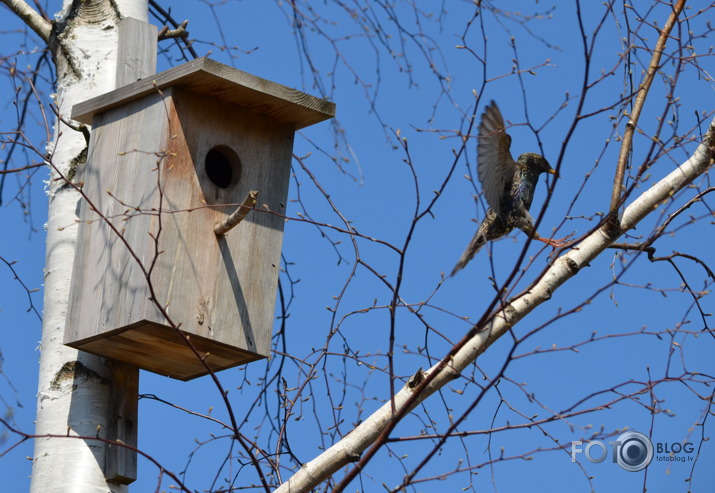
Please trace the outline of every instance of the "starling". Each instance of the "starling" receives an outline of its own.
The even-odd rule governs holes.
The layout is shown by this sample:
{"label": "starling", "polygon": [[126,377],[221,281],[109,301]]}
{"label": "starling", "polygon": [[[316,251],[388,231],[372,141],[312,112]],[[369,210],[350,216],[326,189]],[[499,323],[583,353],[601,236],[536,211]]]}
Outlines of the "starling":
{"label": "starling", "polygon": [[483,113],[478,134],[478,176],[482,186],[484,195],[489,207],[486,216],[450,275],[454,274],[465,267],[486,242],[502,237],[510,233],[514,228],[518,228],[534,238],[554,246],[562,246],[561,242],[541,238],[535,230],[532,217],[529,212],[538,178],[541,173],[556,174],[544,157],[534,153],[522,153],[515,163],[510,152],[511,138],[506,132],[503,118],[495,102],[491,101]]}

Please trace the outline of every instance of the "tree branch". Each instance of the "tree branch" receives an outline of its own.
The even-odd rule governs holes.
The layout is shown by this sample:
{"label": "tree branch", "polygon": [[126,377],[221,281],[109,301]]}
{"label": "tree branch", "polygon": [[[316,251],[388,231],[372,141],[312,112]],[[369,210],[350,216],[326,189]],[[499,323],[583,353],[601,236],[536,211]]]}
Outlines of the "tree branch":
{"label": "tree branch", "polygon": [[225,234],[241,222],[252,209],[255,206],[259,192],[256,190],[251,190],[246,196],[242,204],[228,217],[214,226],[214,232],[217,236],[221,236]]}
{"label": "tree branch", "polygon": [[49,46],[52,27],[52,24],[31,7],[23,0],[0,0],[4,4],[19,17]]}
{"label": "tree branch", "polygon": [[[620,230],[614,231],[606,224],[592,232],[575,248],[556,260],[529,290],[517,296],[491,316],[488,322],[482,327],[476,326],[444,358],[425,373],[422,382],[414,388],[407,385],[381,407],[341,440],[310,462],[304,464],[298,472],[278,488],[275,493],[296,493],[309,491],[343,467],[357,459],[380,435],[384,436],[392,430],[399,420],[427,398],[455,379],[491,345],[539,305],[549,300],[554,292],[606,249],[621,235],[634,227],[663,201],[669,198],[707,170],[715,157],[715,117],[702,142],[688,160],[641,195],[625,209]],[[347,475],[343,483],[358,472],[374,451],[374,446]]]}
{"label": "tree branch", "polygon": [[653,261],[656,250],[652,245],[664,234],[669,224],[677,217],[697,202],[701,201],[704,196],[711,192],[715,191],[715,187],[711,187],[699,193],[673,213],[669,215],[667,219],[663,222],[647,240],[636,244],[620,243],[612,243],[609,248],[631,251],[641,251],[647,253],[649,260]]}
{"label": "tree branch", "polygon": [[164,26],[158,33],[158,40],[160,41],[168,39],[177,38],[188,38],[189,33],[186,29],[189,21],[188,20],[184,20],[177,29],[169,29],[168,26]]}
{"label": "tree branch", "polygon": [[609,211],[615,211],[620,203],[626,167],[631,150],[633,136],[646,98],[655,75],[660,67],[660,60],[667,40],[677,20],[685,5],[685,0],[679,0],[673,9],[661,32],[655,47],[647,73],[636,94],[635,102],[625,130],[616,169]]}

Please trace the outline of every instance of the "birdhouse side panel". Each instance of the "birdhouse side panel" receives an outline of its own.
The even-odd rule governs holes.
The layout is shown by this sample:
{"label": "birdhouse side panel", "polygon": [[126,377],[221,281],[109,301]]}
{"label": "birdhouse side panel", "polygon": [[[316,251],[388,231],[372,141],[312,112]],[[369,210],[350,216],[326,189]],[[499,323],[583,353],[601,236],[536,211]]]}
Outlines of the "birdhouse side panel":
{"label": "birdhouse side panel", "polygon": [[[269,355],[277,285],[293,138],[293,127],[236,106],[179,88],[171,88],[172,111],[177,113],[171,124],[171,156],[166,162],[166,196],[174,210],[187,212],[172,212],[166,222],[177,225],[171,233],[167,229],[162,241],[177,242],[183,250],[172,260],[177,267],[171,273],[172,280],[161,284],[172,288],[167,293],[169,316],[181,321],[183,329],[221,343],[265,356]],[[213,226],[234,212],[251,190],[259,190],[258,206],[235,228],[223,236],[215,236]],[[263,204],[276,213],[267,212]],[[158,272],[170,272],[159,268]]]}
{"label": "birdhouse side panel", "polygon": [[65,343],[79,347],[76,342],[103,336],[143,320],[164,321],[160,313],[150,299],[149,289],[143,269],[148,270],[157,255],[157,246],[150,237],[151,232],[156,232],[156,217],[160,199],[156,170],[162,155],[162,142],[166,142],[168,134],[166,112],[162,96],[156,94],[95,116],[86,169],[83,173],[83,192],[87,197],[81,201],[76,251],[65,339]]}
{"label": "birdhouse side panel", "polygon": [[[184,121],[185,116],[178,113],[176,103],[178,87],[165,89],[167,117],[169,128],[168,138],[165,144],[165,156],[158,170],[158,186],[162,192],[159,212],[154,221],[159,234],[156,238],[160,253],[152,270],[151,278],[157,300],[165,309],[172,323],[191,335],[203,338],[220,340],[220,334],[215,333],[208,325],[205,314],[211,308],[217,273],[216,259],[219,252],[213,226],[221,217],[219,211],[206,205],[187,140],[185,127],[190,127],[192,123]],[[246,347],[237,343],[237,347]]]}

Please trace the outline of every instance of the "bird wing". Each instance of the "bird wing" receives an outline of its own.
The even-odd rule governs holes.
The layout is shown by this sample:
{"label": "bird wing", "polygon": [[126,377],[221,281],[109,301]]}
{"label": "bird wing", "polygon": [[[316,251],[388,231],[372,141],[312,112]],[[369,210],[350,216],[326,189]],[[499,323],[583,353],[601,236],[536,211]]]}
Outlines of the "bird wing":
{"label": "bird wing", "polygon": [[516,165],[510,153],[511,137],[506,133],[504,121],[495,101],[491,101],[487,106],[482,116],[478,136],[478,175],[487,203],[499,215],[501,211],[501,201],[505,193],[509,193],[516,170]]}

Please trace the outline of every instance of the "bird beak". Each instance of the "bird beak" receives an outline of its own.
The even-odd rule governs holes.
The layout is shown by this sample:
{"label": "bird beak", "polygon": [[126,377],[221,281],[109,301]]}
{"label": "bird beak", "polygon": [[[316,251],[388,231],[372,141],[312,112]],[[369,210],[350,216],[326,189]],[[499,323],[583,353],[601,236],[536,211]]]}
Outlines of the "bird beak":
{"label": "bird beak", "polygon": [[549,168],[551,169],[547,170],[547,173],[554,175],[558,178],[559,178],[559,176],[557,172],[553,169]]}

